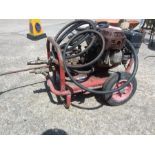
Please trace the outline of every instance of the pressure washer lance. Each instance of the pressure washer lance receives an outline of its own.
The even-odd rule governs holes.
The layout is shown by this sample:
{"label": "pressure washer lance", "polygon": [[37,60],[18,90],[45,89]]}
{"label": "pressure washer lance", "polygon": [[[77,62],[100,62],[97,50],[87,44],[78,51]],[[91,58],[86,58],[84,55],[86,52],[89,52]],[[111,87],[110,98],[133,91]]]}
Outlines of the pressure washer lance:
{"label": "pressure washer lance", "polygon": [[[33,61],[27,62],[27,65],[38,65],[45,64],[45,65],[33,67],[24,69],[17,70],[5,72],[4,73],[0,73],[0,76],[2,76],[16,73],[28,71],[32,71],[29,73],[37,73],[38,72],[39,74],[39,69],[41,73],[42,72],[44,71],[40,69],[47,68],[49,68],[48,61],[44,60],[40,60],[38,57],[37,60]],[[37,70],[36,72],[34,71]]]}

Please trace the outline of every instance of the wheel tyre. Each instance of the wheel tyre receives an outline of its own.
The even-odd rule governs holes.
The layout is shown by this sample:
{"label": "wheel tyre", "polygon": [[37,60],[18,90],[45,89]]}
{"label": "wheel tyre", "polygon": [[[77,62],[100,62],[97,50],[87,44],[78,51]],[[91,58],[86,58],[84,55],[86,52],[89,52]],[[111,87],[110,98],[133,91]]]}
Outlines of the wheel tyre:
{"label": "wheel tyre", "polygon": [[[121,105],[125,103],[129,100],[130,100],[133,95],[135,94],[137,87],[137,81],[135,77],[129,85],[131,84],[132,85],[132,89],[131,92],[128,97],[123,100],[120,101],[116,100],[112,97],[113,93],[111,93],[103,95],[103,98],[105,102],[109,105],[113,106],[117,106]],[[131,73],[123,72],[120,72],[116,73],[112,75],[108,78],[103,86],[103,90],[109,90],[113,89],[114,85],[118,82],[122,80],[128,80],[131,75],[129,74]]]}

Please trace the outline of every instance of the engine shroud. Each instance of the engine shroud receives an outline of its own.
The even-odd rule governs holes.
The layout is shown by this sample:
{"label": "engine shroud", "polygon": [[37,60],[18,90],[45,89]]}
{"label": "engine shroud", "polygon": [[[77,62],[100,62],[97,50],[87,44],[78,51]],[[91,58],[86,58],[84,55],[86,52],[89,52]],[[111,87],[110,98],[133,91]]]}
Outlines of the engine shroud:
{"label": "engine shroud", "polygon": [[125,43],[126,37],[123,31],[121,30],[120,30],[113,28],[101,28],[101,32],[103,35],[105,39],[106,44],[105,45],[105,50],[121,50],[123,47]]}

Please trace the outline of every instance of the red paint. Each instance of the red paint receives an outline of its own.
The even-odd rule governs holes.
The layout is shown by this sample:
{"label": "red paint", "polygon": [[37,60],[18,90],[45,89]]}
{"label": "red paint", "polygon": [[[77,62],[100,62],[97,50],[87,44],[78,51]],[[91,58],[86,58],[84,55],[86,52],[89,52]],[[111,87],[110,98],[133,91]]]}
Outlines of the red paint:
{"label": "red paint", "polygon": [[47,39],[47,51],[50,51],[50,43],[52,45],[51,49],[52,51],[52,47],[54,47],[57,54],[58,60],[55,61],[58,61],[59,67],[60,81],[60,83],[61,91],[65,91],[65,74],[63,62],[61,50],[59,46],[55,41],[53,38],[49,37]]}
{"label": "red paint", "polygon": [[126,70],[126,72],[130,73],[133,65],[134,63],[133,57],[132,59],[130,59],[128,64],[125,70]]}
{"label": "red paint", "polygon": [[[102,88],[104,83],[106,79],[105,77],[100,78],[102,77],[100,77],[90,76],[87,80],[81,83],[82,85],[88,88],[96,89],[94,88],[98,89],[96,88]],[[71,82],[66,82],[66,84],[67,88],[73,93],[84,92],[86,91],[83,90],[79,87],[73,83]]]}
{"label": "red paint", "polygon": [[47,79],[47,84],[49,87],[51,92],[56,95],[61,96],[69,95],[70,93],[70,91],[69,90],[61,91],[55,89],[51,80],[49,79]]}
{"label": "red paint", "polygon": [[71,95],[66,95],[66,108],[69,108],[71,104]]}
{"label": "red paint", "polygon": [[[131,92],[132,94],[133,86],[131,82],[130,84],[120,91],[116,92],[112,94],[112,98],[116,101],[120,102],[125,100],[130,96]],[[122,80],[120,81],[114,85],[114,89],[116,89],[123,85],[126,81],[127,80]]]}

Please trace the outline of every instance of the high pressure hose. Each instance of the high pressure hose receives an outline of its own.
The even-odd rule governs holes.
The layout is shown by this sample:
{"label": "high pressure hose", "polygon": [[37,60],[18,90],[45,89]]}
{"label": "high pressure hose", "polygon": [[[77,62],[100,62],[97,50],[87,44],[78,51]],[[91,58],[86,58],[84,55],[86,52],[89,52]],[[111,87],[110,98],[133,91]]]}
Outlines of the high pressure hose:
{"label": "high pressure hose", "polygon": [[68,34],[77,29],[77,31],[79,27],[83,25],[88,24],[89,25],[89,29],[96,29],[96,25],[93,21],[89,20],[76,20],[72,22],[71,22],[62,28],[55,37],[56,38],[54,38],[57,43],[60,44],[61,42]]}
{"label": "high pressure hose", "polygon": [[[59,45],[62,50],[64,49],[67,43],[63,43],[64,39],[66,42],[65,38],[68,37],[69,37],[69,35],[75,36],[75,34],[81,32],[81,31],[89,29],[96,30],[96,23],[91,20],[76,20],[71,22],[62,28],[54,38],[55,40]],[[90,38],[90,34],[85,33],[85,34],[78,35],[78,36],[71,40],[70,45],[66,51],[67,54],[66,59],[69,59],[74,58],[80,56],[84,54],[92,47],[95,42],[95,36],[92,36],[91,40],[88,46],[82,51],[80,53],[72,54],[74,49],[80,45],[82,43],[88,39],[86,38]],[[83,73],[88,74],[92,72],[93,70],[93,68],[91,67],[83,69],[84,70],[78,70],[79,66],[74,66],[72,71],[76,73]],[[52,51],[52,55],[55,55],[55,52]],[[72,70],[72,66],[67,66],[71,68]],[[75,69],[76,67],[76,71]]]}
{"label": "high pressure hose", "polygon": [[[105,40],[102,34],[95,30],[88,29],[90,30],[86,30],[82,31],[74,36],[74,37],[71,38],[65,47],[64,51],[63,52],[63,57],[65,54],[64,60],[65,62],[66,56],[66,52],[68,48],[68,47],[72,41],[73,40],[79,36],[79,35],[84,34],[90,34],[90,36],[93,32],[96,36],[97,35],[98,38],[101,39],[102,43],[102,47],[99,53],[96,57],[97,58],[95,58],[91,61],[85,64],[75,65],[68,65],[66,66],[73,69],[77,69],[89,67],[91,66],[99,60],[103,54],[105,49]],[[87,52],[86,48],[85,50],[81,52],[77,55],[81,55],[82,52],[83,55],[86,51]]]}
{"label": "high pressure hose", "polygon": [[[59,45],[62,50],[66,45],[66,43],[62,44],[61,44],[66,37],[70,34],[73,34],[74,31],[78,31],[77,32],[81,31],[85,29],[94,29],[95,31],[96,27],[96,24],[91,20],[86,20],[80,19],[82,20],[76,20],[69,23],[62,28],[57,34],[54,39]],[[78,41],[79,42],[74,42],[76,41],[72,40],[72,47],[69,47],[67,50],[67,52],[72,50],[76,48],[82,41],[88,37],[87,33],[86,35],[83,35],[79,36]],[[83,52],[84,53],[89,50],[92,45],[93,45],[95,40],[93,39],[95,38],[92,38],[91,43],[89,45]],[[52,49],[54,50],[51,50],[51,52],[54,58],[56,58],[56,53],[54,51],[56,50]],[[83,28],[80,27],[85,25],[87,25],[87,27]],[[67,58],[72,58],[75,56],[70,56]],[[80,55],[82,54],[81,52]],[[77,41],[77,38],[76,39]]]}
{"label": "high pressure hose", "polygon": [[[89,20],[76,20],[72,22],[71,22],[62,28],[55,37],[56,38],[54,38],[56,42],[60,45],[61,49],[63,47],[65,47],[66,43],[62,44],[61,44],[64,39],[70,34],[73,34],[75,30],[77,32],[78,32],[82,31],[80,29],[80,27],[86,25],[90,25],[86,27],[85,26],[84,30],[87,29],[92,29],[96,30],[96,25],[93,21]],[[79,35],[78,42],[75,42],[73,38],[72,43],[72,47],[68,48],[67,51],[72,50],[84,41],[88,37],[87,33],[86,35]],[[93,44],[95,40],[93,39],[92,39],[90,44],[92,45]],[[87,49],[84,50],[87,50],[90,48],[88,46]],[[77,41],[77,38],[76,39]]]}
{"label": "high pressure hose", "polygon": [[89,92],[97,94],[104,94],[113,93],[121,90],[125,88],[134,78],[136,74],[138,67],[138,57],[135,49],[132,44],[129,40],[126,40],[126,42],[131,48],[134,60],[134,68],[132,73],[130,77],[123,85],[116,89],[111,90],[99,91],[98,89],[98,91],[85,87],[76,80],[74,78],[71,74],[65,60],[65,50],[63,53],[64,63],[64,67],[67,74],[71,80],[73,82],[82,89]]}
{"label": "high pressure hose", "polygon": [[[125,40],[127,45],[131,50],[133,56],[134,62],[134,67],[130,77],[123,85],[116,89],[110,90],[106,90],[102,91],[98,90],[95,90],[85,87],[73,77],[70,71],[75,71],[83,68],[83,69],[87,67],[92,68],[93,63],[94,64],[100,59],[104,52],[105,48],[105,40],[103,36],[100,32],[97,31],[96,26],[94,22],[90,20],[77,20],[67,24],[62,30],[61,29],[57,35],[56,34],[55,40],[60,46],[61,48],[61,43],[69,34],[75,30],[77,30],[77,34],[74,34],[67,43],[64,44],[64,48],[62,52],[63,54],[63,56],[64,68],[68,76],[71,80],[74,83],[79,87],[84,90],[92,93],[99,94],[104,94],[113,93],[119,91],[127,86],[134,78],[136,74],[138,67],[138,57],[135,49],[132,44],[129,40]],[[86,64],[69,65],[66,61],[71,58],[74,58],[84,54],[91,48],[96,39],[98,40],[96,41],[101,41],[101,47],[100,51],[96,57],[92,60],[89,62],[84,63]],[[72,54],[73,51],[70,50],[80,45],[83,42],[85,38],[90,37],[88,36],[92,36],[89,44],[82,52],[71,55],[67,55],[67,51],[70,54]],[[80,26],[84,25],[87,24],[89,25],[89,28],[86,28],[83,30],[78,31],[79,28],[80,30]]]}

